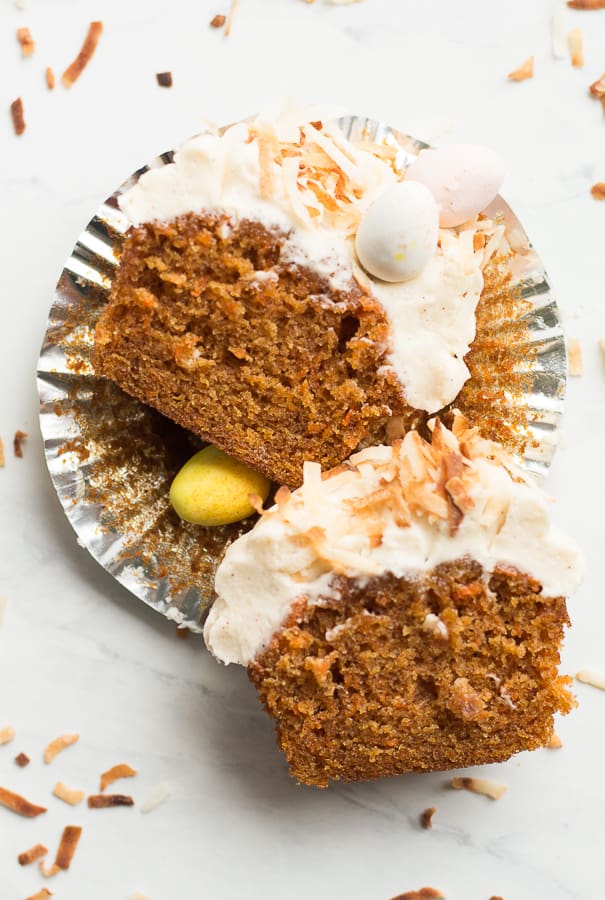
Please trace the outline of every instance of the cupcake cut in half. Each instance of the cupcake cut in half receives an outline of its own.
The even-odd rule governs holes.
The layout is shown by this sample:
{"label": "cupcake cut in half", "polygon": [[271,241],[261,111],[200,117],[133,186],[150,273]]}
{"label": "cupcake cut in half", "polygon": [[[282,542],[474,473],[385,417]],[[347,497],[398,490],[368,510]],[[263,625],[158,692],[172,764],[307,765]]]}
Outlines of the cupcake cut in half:
{"label": "cupcake cut in half", "polygon": [[353,781],[411,772],[433,771],[501,761],[515,753],[547,744],[553,729],[553,714],[568,712],[573,704],[568,678],[558,675],[560,645],[568,618],[565,599],[581,581],[582,563],[578,548],[549,521],[548,499],[497,444],[483,438],[458,414],[449,431],[437,418],[430,443],[412,431],[391,446],[369,447],[324,475],[317,464],[305,464],[304,485],[292,493],[283,488],[253,529],[232,544],[216,574],[217,599],[205,625],[205,642],[220,661],[245,665],[273,722],[293,777],[306,784],[324,787],[332,780]]}
{"label": "cupcake cut in half", "polygon": [[[421,415],[434,414],[455,400],[470,373],[464,359],[475,336],[475,311],[484,286],[484,271],[507,247],[503,225],[473,214],[468,221],[439,228],[439,207],[428,187],[406,177],[395,146],[347,140],[337,126],[316,122],[292,123],[259,121],[235,125],[219,134],[205,133],[184,144],[169,165],[147,171],[118,201],[133,225],[125,238],[109,302],[97,325],[93,361],[96,372],[171,419],[281,484],[300,485],[304,460],[314,460],[329,469],[361,446],[385,441],[385,428],[395,420],[401,433]],[[496,193],[502,178],[494,173],[489,194],[472,192],[472,201],[482,205]],[[386,201],[403,188],[410,189],[404,203]],[[378,268],[381,278],[368,271],[367,259]],[[376,203],[384,204],[384,215],[375,215]],[[374,258],[387,247],[387,260]]]}

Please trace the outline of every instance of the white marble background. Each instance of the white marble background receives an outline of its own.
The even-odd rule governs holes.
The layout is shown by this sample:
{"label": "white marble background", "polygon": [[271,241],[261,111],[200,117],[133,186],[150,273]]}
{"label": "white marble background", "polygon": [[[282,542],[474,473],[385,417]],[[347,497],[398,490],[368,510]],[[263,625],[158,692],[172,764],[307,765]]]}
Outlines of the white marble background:
{"label": "white marble background", "polygon": [[[243,0],[230,39],[207,26],[228,0],[29,0],[26,12],[0,0],[0,307],[0,433],[8,447],[6,468],[0,471],[0,592],[8,601],[0,636],[0,724],[17,728],[17,740],[0,749],[0,783],[50,807],[46,817],[24,820],[0,808],[0,898],[22,900],[42,883],[36,870],[18,868],[15,855],[40,839],[54,852],[64,824],[82,824],[85,831],[71,870],[49,884],[59,900],[128,900],[137,888],[154,900],[185,898],[295,900],[312,897],[381,900],[426,884],[440,888],[449,900],[598,900],[602,899],[604,693],[578,684],[579,708],[558,726],[565,748],[528,754],[486,771],[511,788],[500,802],[445,789],[445,775],[409,777],[318,791],[291,783],[244,670],[219,668],[194,637],[179,642],[171,625],[135,601],[78,547],[49,482],[41,450],[34,373],[54,284],[76,237],[102,199],[140,164],[195,132],[202,118],[230,121],[286,94],[384,118],[420,137],[483,142],[498,148],[510,163],[504,194],[521,218],[548,266],[572,335],[583,341],[585,376],[570,384],[564,441],[549,482],[558,499],[555,515],[585,546],[590,569],[583,589],[570,605],[574,626],[567,639],[564,668],[605,668],[604,555],[605,370],[597,342],[605,333],[605,206],[590,199],[589,185],[605,178],[605,120],[600,105],[588,97],[587,86],[605,70],[605,12],[567,13],[569,24],[584,28],[587,64],[581,71],[551,57],[549,38],[550,0],[368,0],[345,8],[295,0]],[[100,811],[68,807],[49,794],[56,779],[95,792],[100,771],[126,761],[141,771],[137,779],[117,785],[142,801],[157,782],[169,782],[173,796],[146,817],[137,808]],[[48,93],[42,76],[47,64],[60,73],[76,52],[91,18],[106,23],[97,55],[73,90]],[[47,768],[40,757],[49,738],[74,729],[82,739]],[[26,103],[27,133],[16,139],[6,110],[19,93]],[[536,55],[536,78],[522,84],[507,83],[505,74],[531,54]],[[14,29],[27,24],[38,44],[34,58],[21,60]],[[9,443],[17,427],[30,432],[24,460],[13,459]],[[420,831],[417,814],[430,804],[438,807],[432,832]],[[154,73],[172,69],[174,89],[158,89]],[[16,768],[12,757],[23,749],[33,758],[27,769]]]}

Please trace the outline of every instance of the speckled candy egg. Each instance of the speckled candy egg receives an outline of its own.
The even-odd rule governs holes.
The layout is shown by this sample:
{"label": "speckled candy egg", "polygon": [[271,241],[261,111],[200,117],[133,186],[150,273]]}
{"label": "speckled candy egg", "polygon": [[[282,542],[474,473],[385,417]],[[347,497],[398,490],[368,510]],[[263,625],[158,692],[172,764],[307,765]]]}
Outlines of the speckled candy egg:
{"label": "speckled candy egg", "polygon": [[356,236],[356,250],[361,265],[371,275],[388,282],[401,282],[410,280],[419,274],[436,251],[438,235],[438,208],[430,190],[421,184],[404,181],[388,189],[373,202],[362,217]]}
{"label": "speckled candy egg", "polygon": [[489,205],[498,193],[504,179],[505,167],[501,158],[492,150],[482,146],[458,144],[423,150],[407,171],[406,182],[422,184],[432,192],[439,209],[439,222],[441,227],[455,227],[472,219]]}

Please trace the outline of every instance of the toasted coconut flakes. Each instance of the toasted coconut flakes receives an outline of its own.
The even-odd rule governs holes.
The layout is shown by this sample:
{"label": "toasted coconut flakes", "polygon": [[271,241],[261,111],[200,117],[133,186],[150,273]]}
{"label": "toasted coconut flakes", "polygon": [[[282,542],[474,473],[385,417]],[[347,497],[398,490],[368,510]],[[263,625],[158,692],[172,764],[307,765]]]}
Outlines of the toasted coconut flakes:
{"label": "toasted coconut flakes", "polygon": [[225,28],[225,36],[227,37],[230,35],[233,24],[235,17],[239,4],[239,0],[231,0],[231,5],[228,16]]}
{"label": "toasted coconut flakes", "polygon": [[23,445],[29,434],[21,430],[17,430],[14,435],[13,442],[14,455],[18,458],[23,458]]}
{"label": "toasted coconut flakes", "polygon": [[568,0],[567,4],[570,8],[578,10],[593,10],[605,8],[605,0]]}
{"label": "toasted coconut flakes", "polygon": [[423,887],[418,890],[406,892],[395,897],[391,900],[441,900],[445,897],[441,892],[434,888],[430,887]]}
{"label": "toasted coconut flakes", "polygon": [[568,345],[568,353],[569,373],[571,376],[578,377],[582,376],[583,372],[583,362],[580,341],[574,338],[569,340]]}
{"label": "toasted coconut flakes", "polygon": [[550,739],[547,745],[548,749],[562,749],[563,745],[561,738],[553,731]]}
{"label": "toasted coconut flakes", "polygon": [[449,632],[447,627],[440,617],[434,614],[428,613],[425,618],[421,629],[436,639],[446,641],[449,637]]}
{"label": "toasted coconut flakes", "polygon": [[18,857],[19,865],[24,866],[31,864],[37,861],[47,855],[48,849],[43,844],[38,843],[26,851],[22,852]]}
{"label": "toasted coconut flakes", "polygon": [[604,362],[605,362],[605,338],[601,338],[599,341],[599,345],[601,352],[602,357]]}
{"label": "toasted coconut flakes", "polygon": [[97,795],[90,795],[88,798],[88,807],[92,809],[106,808],[122,806],[134,806],[134,801],[132,797],[128,795],[118,794],[99,794]]}
{"label": "toasted coconut flakes", "polygon": [[45,71],[45,75],[47,86],[49,90],[53,90],[55,87],[55,76],[54,71],[51,67],[47,67]]}
{"label": "toasted coconut flakes", "polygon": [[571,62],[574,67],[583,67],[584,63],[583,40],[583,33],[581,28],[574,28],[569,33],[569,45],[571,56]]}
{"label": "toasted coconut flakes", "polygon": [[565,5],[564,0],[554,0],[554,7],[551,22],[551,44],[553,56],[557,59],[565,59],[568,53],[567,32],[565,18]]}
{"label": "toasted coconut flakes", "polygon": [[1,436],[0,439],[0,467],[4,467],[5,465],[5,455],[4,446]]}
{"label": "toasted coconut flakes", "polygon": [[156,809],[160,805],[167,800],[171,793],[171,791],[168,785],[164,783],[159,783],[152,791],[147,800],[139,810],[143,813],[148,813]]}
{"label": "toasted coconut flakes", "polygon": [[21,47],[22,55],[24,57],[29,57],[34,53],[35,47],[35,43],[30,32],[29,28],[22,27],[17,29],[16,36],[17,34],[17,39]]}
{"label": "toasted coconut flakes", "polygon": [[210,22],[210,26],[214,28],[222,28],[226,21],[226,16],[221,14],[216,14]]}
{"label": "toasted coconut flakes", "polygon": [[14,738],[16,734],[15,729],[11,726],[7,726],[7,727],[0,729],[0,745],[6,744],[11,742]]}
{"label": "toasted coconut flakes", "polygon": [[60,869],[65,871],[69,869],[80,839],[82,834],[82,828],[79,826],[65,826],[57,852],[54,865]]}
{"label": "toasted coconut flakes", "polygon": [[39,861],[39,870],[43,877],[48,878],[54,877],[60,870],[59,866],[55,862],[48,867],[43,861]]}
{"label": "toasted coconut flakes", "polygon": [[101,775],[100,784],[100,791],[104,792],[106,788],[117,780],[123,778],[136,776],[138,772],[126,764],[118,764]]}
{"label": "toasted coconut flakes", "polygon": [[22,135],[26,129],[26,125],[24,117],[24,109],[21,97],[19,97],[14,101],[12,102],[10,108],[15,134],[18,136]]}
{"label": "toasted coconut flakes", "polygon": [[17,765],[22,768],[27,766],[30,762],[30,758],[24,752],[20,752],[15,758],[14,760]]}
{"label": "toasted coconut flakes", "polygon": [[451,786],[458,790],[463,789],[475,793],[484,795],[494,800],[500,799],[508,790],[508,786],[488,779],[477,778],[473,777],[455,777],[451,779]]}
{"label": "toasted coconut flakes", "polygon": [[591,188],[591,193],[594,199],[601,201],[605,200],[605,182],[599,182],[594,184]]}
{"label": "toasted coconut flakes", "polygon": [[4,788],[0,787],[0,804],[20,815],[33,818],[48,811],[45,807],[38,806],[28,801],[23,797]]}
{"label": "toasted coconut flakes", "polygon": [[168,88],[172,87],[173,83],[173,77],[170,71],[158,73],[157,72],[156,77],[157,84],[161,87]]}
{"label": "toasted coconut flakes", "polygon": [[589,88],[589,91],[591,95],[599,99],[605,98],[605,73],[601,77],[601,78],[591,84]]}
{"label": "toasted coconut flakes", "polygon": [[508,79],[514,81],[523,81],[534,77],[534,57],[532,56],[525,60],[519,67],[508,74]]}
{"label": "toasted coconut flakes", "polygon": [[68,67],[62,75],[62,83],[67,88],[71,87],[80,76],[92,58],[103,30],[103,24],[99,21],[95,21],[90,23],[88,31],[81,49],[74,61]]}
{"label": "toasted coconut flakes", "polygon": [[436,807],[429,807],[423,811],[420,815],[420,823],[422,828],[428,830],[432,828],[432,818],[436,811]]}
{"label": "toasted coconut flakes", "polygon": [[605,691],[605,674],[600,673],[592,670],[582,670],[577,672],[575,677],[579,682],[587,684],[599,689]]}
{"label": "toasted coconut flakes", "polygon": [[53,892],[46,888],[43,888],[35,894],[25,899],[28,900],[44,900],[49,897],[53,896]]}
{"label": "toasted coconut flakes", "polygon": [[52,762],[58,753],[77,742],[81,738],[79,734],[74,733],[72,734],[66,734],[58,737],[48,744],[44,752],[44,761],[48,764]]}
{"label": "toasted coconut flakes", "polygon": [[78,805],[83,799],[85,795],[84,791],[70,788],[61,782],[57,782],[53,790],[53,794],[65,802],[73,806]]}

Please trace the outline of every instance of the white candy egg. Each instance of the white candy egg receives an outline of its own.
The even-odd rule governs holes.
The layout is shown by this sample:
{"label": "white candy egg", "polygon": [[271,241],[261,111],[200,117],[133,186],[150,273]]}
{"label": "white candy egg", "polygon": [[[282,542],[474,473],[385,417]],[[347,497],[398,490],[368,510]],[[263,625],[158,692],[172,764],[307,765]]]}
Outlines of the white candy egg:
{"label": "white candy egg", "polygon": [[440,227],[455,227],[473,218],[488,206],[497,195],[504,179],[505,169],[503,161],[494,151],[481,146],[458,144],[423,150],[407,172],[406,181],[424,184],[433,194],[439,207]]}
{"label": "white candy egg", "polygon": [[358,228],[356,239],[356,250],[360,263],[369,274],[388,282],[404,282],[417,276],[436,251],[438,235],[438,208],[430,190],[418,183],[405,182],[394,185],[378,197],[365,212]]}

